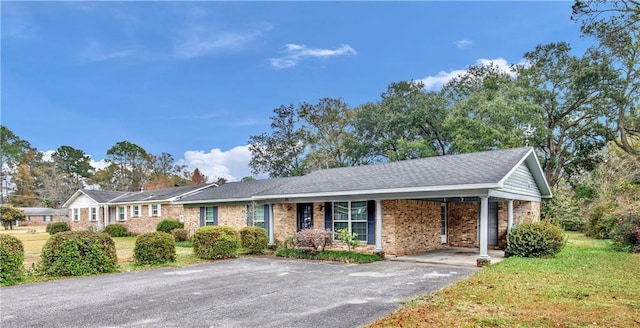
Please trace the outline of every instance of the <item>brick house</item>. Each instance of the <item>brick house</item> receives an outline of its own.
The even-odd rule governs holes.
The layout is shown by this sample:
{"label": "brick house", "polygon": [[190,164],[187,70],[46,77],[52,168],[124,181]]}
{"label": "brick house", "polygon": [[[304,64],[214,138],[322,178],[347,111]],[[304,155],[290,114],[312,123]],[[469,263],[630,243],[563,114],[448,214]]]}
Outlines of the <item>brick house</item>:
{"label": "brick house", "polygon": [[278,243],[303,228],[320,228],[334,231],[345,228],[358,234],[361,244],[356,250],[383,253],[389,256],[401,256],[446,247],[468,247],[479,248],[479,263],[489,263],[488,248],[503,248],[507,231],[514,225],[529,220],[540,220],[541,199],[551,197],[552,193],[533,149],[526,147],[419,159],[379,164],[320,170],[298,177],[228,183],[216,188],[210,188],[176,198],[173,203],[182,205],[185,225],[191,232],[203,225],[227,225],[239,228],[249,225],[261,226],[268,230],[270,244]]}
{"label": "brick house", "polygon": [[175,199],[213,187],[215,184],[187,186],[135,192],[128,192],[78,189],[63,205],[68,208],[68,217],[72,230],[86,230],[96,226],[98,230],[111,223],[120,223],[126,226],[129,231],[135,234],[154,231],[158,223],[165,218],[183,219],[183,205],[174,204]]}
{"label": "brick house", "polygon": [[68,221],[67,208],[57,209],[42,207],[19,207],[18,209],[22,210],[26,215],[25,221],[17,221],[15,226],[40,226],[55,222],[59,222]]}

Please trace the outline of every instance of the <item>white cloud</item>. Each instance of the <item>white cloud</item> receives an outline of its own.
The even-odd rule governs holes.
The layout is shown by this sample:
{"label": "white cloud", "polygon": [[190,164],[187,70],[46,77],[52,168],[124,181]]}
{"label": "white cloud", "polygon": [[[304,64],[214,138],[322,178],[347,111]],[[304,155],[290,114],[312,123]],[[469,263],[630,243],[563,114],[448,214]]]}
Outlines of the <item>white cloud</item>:
{"label": "white cloud", "polygon": [[[440,88],[452,79],[466,73],[466,69],[457,69],[450,71],[442,71],[438,72],[435,76],[428,76],[422,79],[417,80],[423,83],[426,90],[435,90]],[[481,58],[476,61],[475,65],[488,65],[492,64],[496,66],[501,70],[513,76],[516,74],[511,71],[510,64],[503,58],[499,57],[495,59],[489,59]],[[522,61],[517,64],[524,64],[524,61]]]}
{"label": "white cloud", "polygon": [[225,51],[236,51],[241,49],[273,28],[271,24],[260,24],[250,29],[239,31],[220,31],[210,26],[202,25],[192,25],[182,30],[174,40],[173,49],[174,56],[180,59],[190,59],[213,54]]}
{"label": "white cloud", "polygon": [[461,48],[460,49],[468,47],[472,45],[473,43],[473,42],[467,39],[463,39],[454,42],[457,48]]}
{"label": "white cloud", "polygon": [[111,50],[106,48],[102,43],[96,41],[92,41],[80,52],[79,57],[82,62],[97,62],[130,56],[133,52],[130,50]]}
{"label": "white cloud", "polygon": [[109,164],[105,159],[102,159],[98,161],[92,160],[94,159],[90,159],[90,164],[97,172],[97,170],[106,168]]}
{"label": "white cloud", "polygon": [[343,45],[338,48],[334,49],[310,48],[304,45],[292,44],[287,44],[282,48],[286,56],[275,58],[271,58],[270,63],[274,68],[279,69],[289,68],[298,64],[300,60],[309,57],[324,58],[342,55],[356,55],[357,53],[350,45]]}
{"label": "white cloud", "polygon": [[55,150],[49,150],[40,152],[42,155],[42,160],[46,162],[51,162],[53,161],[52,156],[55,152]]}
{"label": "white cloud", "polygon": [[244,177],[252,175],[248,164],[251,158],[251,153],[247,144],[243,146],[237,146],[227,151],[223,151],[219,148],[215,148],[206,153],[200,150],[188,151],[184,152],[184,159],[181,159],[175,164],[180,165],[187,165],[192,172],[197,167],[201,173],[207,176],[210,183],[218,177],[226,178],[229,181],[238,181]]}

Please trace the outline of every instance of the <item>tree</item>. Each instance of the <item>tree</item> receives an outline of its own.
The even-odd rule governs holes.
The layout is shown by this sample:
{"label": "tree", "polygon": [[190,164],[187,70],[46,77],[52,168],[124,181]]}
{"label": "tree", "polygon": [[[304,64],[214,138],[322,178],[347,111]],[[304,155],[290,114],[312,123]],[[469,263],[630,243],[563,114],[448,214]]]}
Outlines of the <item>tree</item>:
{"label": "tree", "polygon": [[148,190],[172,187],[175,186],[186,185],[190,182],[182,174],[187,165],[174,165],[174,159],[171,154],[163,152],[160,156],[149,155],[152,171],[151,175],[148,182],[143,186]]}
{"label": "tree", "polygon": [[118,170],[112,173],[116,174],[113,180],[115,184],[112,189],[118,190],[135,191],[140,190],[148,180],[150,176],[150,158],[148,153],[142,147],[127,141],[119,141],[107,151],[107,161],[117,166]]}
{"label": "tree", "polygon": [[615,143],[626,152],[632,154],[636,153],[633,143],[640,137],[640,16],[639,1],[629,0],[606,1],[602,0],[589,0],[585,1],[575,1],[573,6],[572,19],[582,23],[581,30],[584,35],[595,37],[600,44],[591,50],[601,52],[601,56],[612,61],[617,77],[616,81],[606,90],[608,96],[612,101],[616,110],[614,123],[616,135]]}
{"label": "tree", "polygon": [[264,173],[272,177],[300,176],[306,172],[304,161],[305,150],[307,146],[307,142],[305,138],[305,131],[300,127],[298,114],[293,105],[287,106],[282,105],[274,110],[275,115],[271,117],[271,132],[250,136],[249,147],[252,156],[249,165],[252,169],[252,173],[257,175]]}
{"label": "tree", "polygon": [[201,174],[198,168],[195,168],[191,176],[191,183],[197,185],[201,184],[205,184],[207,182],[207,178],[205,175]]}
{"label": "tree", "polygon": [[35,152],[28,141],[22,139],[16,135],[11,130],[0,124],[0,203],[4,203],[8,191],[7,184],[7,172],[11,172],[15,168],[18,163],[22,162],[29,152]]}
{"label": "tree", "polygon": [[52,158],[56,169],[60,172],[66,175],[69,179],[73,189],[80,189],[84,187],[84,179],[89,178],[93,172],[93,168],[90,163],[90,157],[83,152],[85,151],[68,146],[61,146],[53,153]]}
{"label": "tree", "polygon": [[216,181],[214,183],[218,186],[220,186],[227,183],[228,182],[226,178],[222,177],[217,177]]}
{"label": "tree", "polygon": [[14,207],[8,204],[2,204],[0,207],[0,220],[4,226],[5,230],[12,230],[14,222],[21,221],[25,221],[26,217],[25,212],[21,210]]}
{"label": "tree", "polygon": [[245,182],[252,181],[256,181],[257,179],[255,177],[251,176],[246,176],[242,178],[241,181]]}
{"label": "tree", "polygon": [[541,152],[542,164],[547,180],[551,186],[556,186],[562,177],[570,178],[584,170],[592,170],[599,161],[597,154],[605,145],[611,134],[607,122],[611,109],[603,91],[603,81],[611,81],[612,75],[609,65],[601,58],[595,58],[588,55],[580,58],[570,55],[570,46],[566,43],[552,43],[538,46],[533,51],[527,52],[524,56],[530,66],[518,66],[518,82],[526,91],[525,95],[529,101],[537,106],[544,122],[544,131],[538,131],[543,137],[536,145]]}

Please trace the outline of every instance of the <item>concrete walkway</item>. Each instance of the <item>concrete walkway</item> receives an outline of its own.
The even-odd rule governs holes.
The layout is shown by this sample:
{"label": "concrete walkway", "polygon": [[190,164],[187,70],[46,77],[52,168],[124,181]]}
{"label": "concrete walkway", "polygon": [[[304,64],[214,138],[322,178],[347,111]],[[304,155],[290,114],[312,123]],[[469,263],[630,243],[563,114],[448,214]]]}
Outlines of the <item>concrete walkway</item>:
{"label": "concrete walkway", "polygon": [[[476,261],[479,254],[479,249],[469,248],[448,247],[446,248],[440,249],[427,252],[390,258],[391,261],[396,261],[422,263],[437,264],[452,266],[473,267],[477,266]],[[500,262],[504,259],[504,251],[500,250],[490,250],[488,251],[492,264]]]}

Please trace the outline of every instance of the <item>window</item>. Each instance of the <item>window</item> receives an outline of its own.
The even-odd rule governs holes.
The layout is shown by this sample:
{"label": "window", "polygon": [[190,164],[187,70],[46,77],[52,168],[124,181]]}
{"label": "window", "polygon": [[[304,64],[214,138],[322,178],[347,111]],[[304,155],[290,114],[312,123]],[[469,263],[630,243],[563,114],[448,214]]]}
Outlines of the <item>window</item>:
{"label": "window", "polygon": [[90,220],[93,221],[97,221],[97,208],[93,207],[92,209],[91,207]]}
{"label": "window", "polygon": [[43,219],[45,223],[46,222],[52,222],[53,220],[53,216],[51,215],[44,215]]}
{"label": "window", "polygon": [[73,208],[73,221],[79,221],[79,209],[77,208]]}
{"label": "window", "polygon": [[215,217],[217,213],[215,213],[215,207],[206,207],[205,210],[205,225],[209,226],[210,225],[215,225]]}
{"label": "window", "polygon": [[264,206],[262,205],[258,205],[254,207],[253,215],[254,213],[254,221],[253,219],[254,226],[260,227],[261,228],[265,228],[265,219]]}
{"label": "window", "polygon": [[363,241],[367,240],[367,201],[358,201],[356,202],[335,202],[333,212],[333,230],[336,231],[347,228],[350,233],[357,233],[357,240]]}
{"label": "window", "polygon": [[132,208],[132,217],[139,217],[140,215],[140,205],[132,205],[131,210]]}
{"label": "window", "polygon": [[149,216],[154,217],[158,217],[161,215],[160,211],[161,213],[160,205],[158,204],[153,204],[149,205]]}
{"label": "window", "polygon": [[118,209],[118,220],[123,221],[127,220],[126,219],[126,206],[119,206]]}

